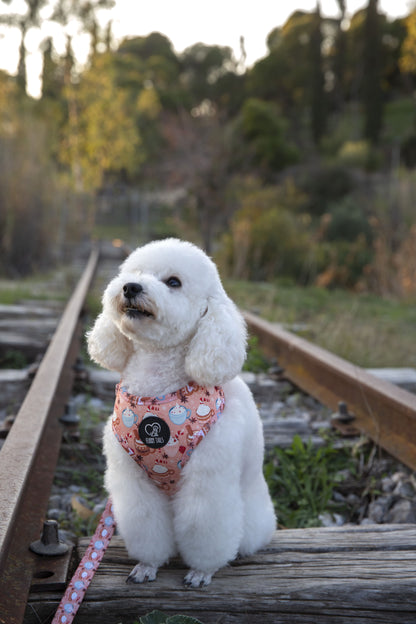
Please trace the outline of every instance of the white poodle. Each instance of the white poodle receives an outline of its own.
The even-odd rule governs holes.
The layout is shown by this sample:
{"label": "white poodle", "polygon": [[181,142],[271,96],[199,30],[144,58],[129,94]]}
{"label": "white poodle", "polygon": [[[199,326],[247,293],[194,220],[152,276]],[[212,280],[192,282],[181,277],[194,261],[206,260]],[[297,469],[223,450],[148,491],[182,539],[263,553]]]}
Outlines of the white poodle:
{"label": "white poodle", "polygon": [[191,571],[185,577],[185,584],[195,587],[209,584],[214,573],[238,555],[250,555],[268,543],[276,527],[274,510],[262,472],[264,446],[262,425],[250,391],[238,376],[245,358],[246,334],[244,320],[224,290],[214,263],[194,244],[173,239],[148,243],[134,251],[121,266],[120,273],[109,284],[103,296],[103,310],[88,335],[89,352],[92,358],[104,367],[120,373],[114,412],[105,429],[104,450],[107,459],[106,486],[113,500],[115,517],[130,556],[139,560],[127,580],[132,582],[155,581],[158,568],[179,552]]}

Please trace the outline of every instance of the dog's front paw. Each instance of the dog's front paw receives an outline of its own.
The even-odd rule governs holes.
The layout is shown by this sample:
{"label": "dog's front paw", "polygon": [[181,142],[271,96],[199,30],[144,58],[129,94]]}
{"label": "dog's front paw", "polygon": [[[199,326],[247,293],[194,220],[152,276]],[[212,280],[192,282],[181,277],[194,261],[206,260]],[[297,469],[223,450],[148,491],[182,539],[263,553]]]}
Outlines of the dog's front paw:
{"label": "dog's front paw", "polygon": [[146,581],[153,581],[156,579],[157,571],[157,567],[152,566],[139,563],[133,569],[126,580],[127,583],[142,583]]}
{"label": "dog's front paw", "polygon": [[212,579],[212,574],[208,574],[200,571],[194,570],[190,570],[190,572],[185,576],[184,580],[184,584],[187,586],[196,588],[206,586],[210,584]]}

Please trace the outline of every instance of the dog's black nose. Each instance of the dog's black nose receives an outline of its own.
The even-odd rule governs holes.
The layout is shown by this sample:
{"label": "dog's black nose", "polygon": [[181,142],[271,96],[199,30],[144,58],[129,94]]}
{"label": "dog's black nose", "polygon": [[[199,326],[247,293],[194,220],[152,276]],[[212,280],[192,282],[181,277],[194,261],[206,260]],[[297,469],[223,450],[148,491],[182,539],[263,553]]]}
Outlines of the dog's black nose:
{"label": "dog's black nose", "polygon": [[123,292],[126,298],[131,299],[135,298],[138,295],[143,291],[143,289],[142,285],[138,283],[130,282],[131,283],[126,283],[123,287]]}

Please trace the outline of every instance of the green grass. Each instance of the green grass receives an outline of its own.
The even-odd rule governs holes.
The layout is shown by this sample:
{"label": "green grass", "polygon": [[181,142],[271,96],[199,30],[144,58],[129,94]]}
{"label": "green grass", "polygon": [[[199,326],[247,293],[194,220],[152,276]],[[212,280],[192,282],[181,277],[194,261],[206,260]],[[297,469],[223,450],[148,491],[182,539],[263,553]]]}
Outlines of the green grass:
{"label": "green grass", "polygon": [[365,367],[416,367],[416,299],[402,300],[386,299],[367,294],[357,294],[339,290],[332,291],[314,287],[304,288],[285,284],[257,283],[227,280],[224,285],[231,298],[242,308],[257,313],[268,320],[282,324],[290,330],[294,328],[305,338],[358,365]]}
{"label": "green grass", "polygon": [[280,524],[287,528],[303,528],[317,526],[321,524],[319,517],[323,512],[336,511],[331,501],[334,488],[342,479],[340,471],[350,467],[352,463],[348,449],[335,449],[330,439],[323,447],[315,448],[311,441],[304,443],[299,436],[295,434],[291,447],[287,449],[276,448],[270,453],[264,467],[264,474],[276,507]]}
{"label": "green grass", "polygon": [[415,105],[412,97],[400,98],[386,103],[385,108],[385,119],[384,123],[385,129],[385,137],[390,140],[398,139],[402,139],[409,135],[415,124]]}
{"label": "green grass", "polygon": [[[294,328],[307,339],[358,365],[366,367],[390,366],[395,367],[416,367],[416,299],[402,300],[382,298],[368,294],[357,294],[341,290],[330,290],[314,287],[301,287],[285,283],[267,283],[226,280],[225,287],[230,296],[242,309],[253,311],[270,321],[281,323],[290,330]],[[52,299],[66,301],[77,280],[68,269],[37,276],[24,280],[0,280],[0,303],[14,304],[25,299],[43,300]],[[87,305],[91,322],[101,310],[102,287],[95,284],[88,297]],[[254,353],[260,369],[262,365],[259,353]]]}
{"label": "green grass", "polygon": [[0,278],[0,304],[13,305],[25,300],[29,300],[46,301],[50,300],[59,301],[66,301],[75,287],[78,277],[70,267],[64,267],[47,272],[33,275],[29,277],[21,279],[14,279]]}

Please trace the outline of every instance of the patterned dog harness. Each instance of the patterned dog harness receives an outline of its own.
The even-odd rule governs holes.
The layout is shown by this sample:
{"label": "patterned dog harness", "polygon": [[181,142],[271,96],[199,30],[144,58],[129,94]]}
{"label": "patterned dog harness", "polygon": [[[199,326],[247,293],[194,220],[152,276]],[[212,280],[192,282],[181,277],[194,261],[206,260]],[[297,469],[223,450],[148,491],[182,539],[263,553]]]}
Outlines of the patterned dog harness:
{"label": "patterned dog harness", "polygon": [[221,387],[201,387],[190,381],[189,385],[173,393],[158,397],[141,397],[130,394],[119,383],[116,387],[116,397],[112,425],[114,434],[127,453],[142,467],[157,486],[169,494],[176,493],[181,471],[189,460],[192,453],[218,419],[224,408],[224,394]]}

